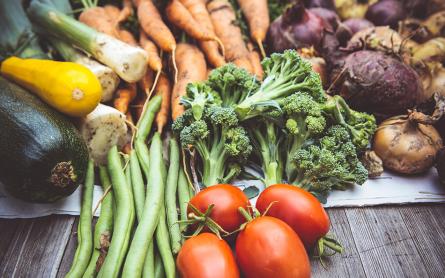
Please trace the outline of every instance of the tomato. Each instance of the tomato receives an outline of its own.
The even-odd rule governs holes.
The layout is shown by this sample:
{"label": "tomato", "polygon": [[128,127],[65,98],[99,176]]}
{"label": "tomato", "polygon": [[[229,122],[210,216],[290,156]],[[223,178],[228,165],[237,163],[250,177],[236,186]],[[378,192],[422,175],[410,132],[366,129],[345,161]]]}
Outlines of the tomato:
{"label": "tomato", "polygon": [[177,257],[176,264],[181,278],[238,278],[240,275],[235,259],[229,246],[225,241],[220,239],[215,235],[211,233],[203,233],[186,240]]}
{"label": "tomato", "polygon": [[[200,212],[204,213],[211,204],[215,205],[211,212],[210,217],[213,220],[223,228],[226,232],[232,232],[238,229],[241,224],[245,222],[245,218],[239,213],[238,208],[242,207],[246,209],[250,206],[250,202],[244,193],[238,188],[234,186],[226,184],[220,184],[208,187],[196,195],[190,200],[190,204],[197,208]],[[190,205],[188,209],[189,214],[191,212]]]}
{"label": "tomato", "polygon": [[317,241],[328,233],[330,224],[329,217],[319,201],[310,193],[296,186],[285,184],[276,184],[265,189],[259,196],[256,203],[256,208],[263,214],[272,202],[276,202],[268,209],[267,215],[281,219],[289,225],[298,235],[308,249],[313,247]]}
{"label": "tomato", "polygon": [[273,278],[277,277],[284,278],[299,278],[310,277],[310,266],[309,259],[303,244],[296,233],[284,222],[276,218],[268,216],[263,216],[250,221],[238,235],[236,242],[236,255],[238,264],[245,277],[250,278]]}

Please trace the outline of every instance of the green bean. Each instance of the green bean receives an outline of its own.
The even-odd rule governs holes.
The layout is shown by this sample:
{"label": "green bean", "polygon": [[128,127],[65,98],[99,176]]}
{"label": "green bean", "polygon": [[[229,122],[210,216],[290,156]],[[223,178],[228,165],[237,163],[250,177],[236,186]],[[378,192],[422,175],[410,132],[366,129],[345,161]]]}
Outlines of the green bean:
{"label": "green bean", "polygon": [[180,211],[180,220],[182,221],[187,220],[187,207],[188,203],[190,200],[189,185],[184,171],[182,167],[180,167],[179,175],[178,180],[178,195]]}
{"label": "green bean", "polygon": [[148,187],[143,211],[141,220],[138,225],[134,234],[133,239],[125,263],[122,276],[128,278],[141,276],[145,258],[149,245],[153,238],[154,233],[159,220],[160,210],[161,210],[164,197],[164,181],[162,177],[162,165],[163,161],[162,154],[162,144],[160,135],[157,131],[152,138],[150,149],[150,162],[149,175],[147,178]]}
{"label": "green bean", "polygon": [[176,275],[175,270],[175,263],[170,245],[168,228],[167,228],[165,211],[165,207],[163,205],[160,211],[160,217],[158,225],[156,231],[156,241],[158,248],[159,252],[161,256],[164,268],[166,274],[165,278],[175,278]]}
{"label": "green bean", "polygon": [[145,187],[143,177],[138,160],[136,152],[133,149],[130,154],[131,179],[132,183],[133,194],[135,203],[136,214],[138,222],[141,220],[144,205],[145,193]]}
{"label": "green bean", "polygon": [[155,264],[154,269],[155,267],[154,273],[154,277],[157,278],[166,278],[164,268],[161,256],[160,257],[159,251],[156,251],[155,254]]}
{"label": "green bean", "polygon": [[177,254],[181,247],[181,233],[179,228],[178,219],[178,215],[176,203],[177,203],[176,193],[178,184],[178,180],[180,160],[180,153],[179,149],[178,144],[175,138],[169,140],[170,153],[169,158],[169,166],[167,180],[166,184],[165,203],[167,219],[167,224],[169,229],[170,235],[171,246],[173,254]]}
{"label": "green bean", "polygon": [[[102,245],[108,243],[111,237],[113,221],[113,194],[110,190],[102,200],[100,208],[101,208],[100,215],[95,226],[94,235],[94,247],[93,252],[88,266],[83,276],[85,278],[91,278],[95,277],[97,273],[96,269],[97,261],[100,256],[102,247],[106,247]],[[100,165],[99,172],[101,184],[105,192],[107,192],[111,186],[111,182],[108,175],[106,167]]]}
{"label": "green bean", "polygon": [[146,175],[149,173],[149,158],[148,154],[149,152],[147,146],[145,142],[149,133],[150,133],[151,129],[156,113],[159,111],[162,99],[162,96],[154,96],[147,104],[147,106],[137,125],[137,131],[134,143],[136,152],[139,159],[140,165]]}
{"label": "green bean", "polygon": [[134,206],[132,197],[131,188],[127,184],[126,177],[122,168],[122,165],[116,145],[110,149],[108,156],[108,170],[111,178],[113,191],[116,204],[116,214],[113,230],[113,237],[110,244],[109,251],[106,257],[103,265],[98,275],[99,278],[103,277],[107,278],[114,277],[118,277],[127,252],[130,240],[131,232],[134,223],[135,215]]}
{"label": "green bean", "polygon": [[93,246],[92,223],[92,204],[93,200],[94,178],[94,164],[92,160],[89,160],[87,168],[87,172],[82,192],[82,198],[81,209],[77,232],[78,236],[78,244],[72,266],[66,277],[72,278],[75,277],[82,277],[88,266],[92,253]]}
{"label": "green bean", "polygon": [[154,278],[155,276],[155,254],[154,248],[155,242],[153,241],[151,241],[149,245],[149,246],[146,257],[144,263],[142,277],[145,278]]}

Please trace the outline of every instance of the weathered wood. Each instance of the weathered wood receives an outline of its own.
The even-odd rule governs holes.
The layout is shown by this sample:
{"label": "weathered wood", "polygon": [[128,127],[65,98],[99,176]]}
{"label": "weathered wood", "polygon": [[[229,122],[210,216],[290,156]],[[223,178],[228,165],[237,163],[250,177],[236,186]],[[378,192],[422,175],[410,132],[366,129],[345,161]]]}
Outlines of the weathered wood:
{"label": "weathered wood", "polygon": [[21,221],[20,219],[0,219],[0,232],[1,230],[0,237],[0,265],[3,260],[5,254],[6,254],[7,250],[13,239],[17,229]]}
{"label": "weathered wood", "polygon": [[427,272],[414,243],[403,220],[398,208],[379,207],[377,208],[361,208],[347,209],[346,213],[357,248],[367,277],[428,277]]}
{"label": "weathered wood", "polygon": [[346,216],[345,209],[338,208],[336,209],[329,209],[328,212],[331,222],[331,229],[330,231],[334,236],[342,245],[344,249],[343,254],[337,254],[324,260],[326,270],[317,259],[311,259],[312,273],[313,277],[323,277],[332,278],[337,277],[341,278],[352,277],[356,278],[365,276],[364,270],[355,244],[353,238],[350,225]]}
{"label": "weathered wood", "polygon": [[425,265],[429,277],[444,277],[445,273],[445,206],[421,206],[417,207],[404,207],[400,208],[400,212],[422,260]]}
{"label": "weathered wood", "polygon": [[79,218],[75,216],[74,221],[72,228],[69,232],[69,237],[62,260],[61,260],[58,271],[57,276],[63,278],[69,270],[73,261],[77,245],[77,228],[79,220]]}
{"label": "weathered wood", "polygon": [[[59,216],[55,217],[46,217],[35,219],[25,235],[21,248],[14,248],[12,258],[16,264],[12,270],[13,263],[7,264],[12,267],[6,268],[8,274],[9,272],[13,277],[55,277],[59,265],[68,240],[69,231],[71,228],[73,221],[69,216]],[[4,259],[10,260],[9,257]]]}

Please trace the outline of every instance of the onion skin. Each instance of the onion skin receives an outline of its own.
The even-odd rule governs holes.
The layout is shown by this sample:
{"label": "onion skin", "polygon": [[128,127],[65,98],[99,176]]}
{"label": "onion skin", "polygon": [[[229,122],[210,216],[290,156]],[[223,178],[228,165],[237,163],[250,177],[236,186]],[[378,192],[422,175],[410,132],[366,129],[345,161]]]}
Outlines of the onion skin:
{"label": "onion skin", "polygon": [[385,121],[380,124],[374,137],[373,145],[373,149],[382,160],[385,168],[404,174],[414,174],[423,173],[433,166],[438,151],[443,145],[442,140],[436,129],[432,126],[414,122],[410,120],[408,116],[396,116]]}
{"label": "onion skin", "polygon": [[348,27],[352,34],[353,35],[358,32],[365,29],[369,28],[374,27],[374,24],[368,20],[366,19],[356,18],[352,18],[343,22],[343,24],[347,27]]}
{"label": "onion skin", "polygon": [[342,71],[340,93],[354,109],[361,111],[372,113],[378,117],[386,117],[400,114],[419,103],[423,100],[423,89],[418,75],[413,69],[396,59],[377,51],[361,50],[351,54],[346,58],[344,67]]}
{"label": "onion skin", "polygon": [[310,11],[304,8],[303,3],[298,2],[286,10],[283,15],[274,20],[270,26],[268,34],[268,42],[271,52],[282,52],[287,49],[299,49],[312,46],[318,48],[322,39],[322,33],[324,28],[330,26],[323,19]]}
{"label": "onion skin", "polygon": [[406,12],[404,8],[403,3],[396,0],[382,0],[370,6],[369,7],[365,15],[365,18],[372,22],[377,26],[385,26],[389,25],[391,28],[396,29],[399,21],[403,20],[406,16]]}

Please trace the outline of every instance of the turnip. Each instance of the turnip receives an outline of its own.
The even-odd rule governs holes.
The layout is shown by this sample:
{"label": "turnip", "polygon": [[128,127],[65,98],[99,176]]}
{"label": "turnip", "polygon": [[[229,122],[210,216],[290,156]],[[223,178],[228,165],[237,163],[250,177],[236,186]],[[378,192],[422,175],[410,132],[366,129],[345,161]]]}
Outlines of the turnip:
{"label": "turnip", "polygon": [[364,29],[374,27],[374,24],[371,22],[365,19],[359,18],[352,18],[343,22],[343,24],[347,27],[348,27],[352,34],[354,34]]}
{"label": "turnip", "polygon": [[443,114],[445,107],[444,98],[436,94],[436,108],[433,114],[429,116],[415,110],[411,110],[407,115],[393,117],[381,123],[375,134],[373,144],[373,149],[382,160],[385,168],[404,174],[416,174],[424,172],[433,166],[438,151],[443,145],[442,139],[438,132],[433,126]]}
{"label": "turnip", "polygon": [[392,28],[396,29],[399,21],[404,19],[407,14],[405,10],[404,6],[402,2],[397,0],[380,0],[380,1],[370,6],[369,7],[365,15],[365,18],[372,22],[377,26],[384,26],[388,25]]}

